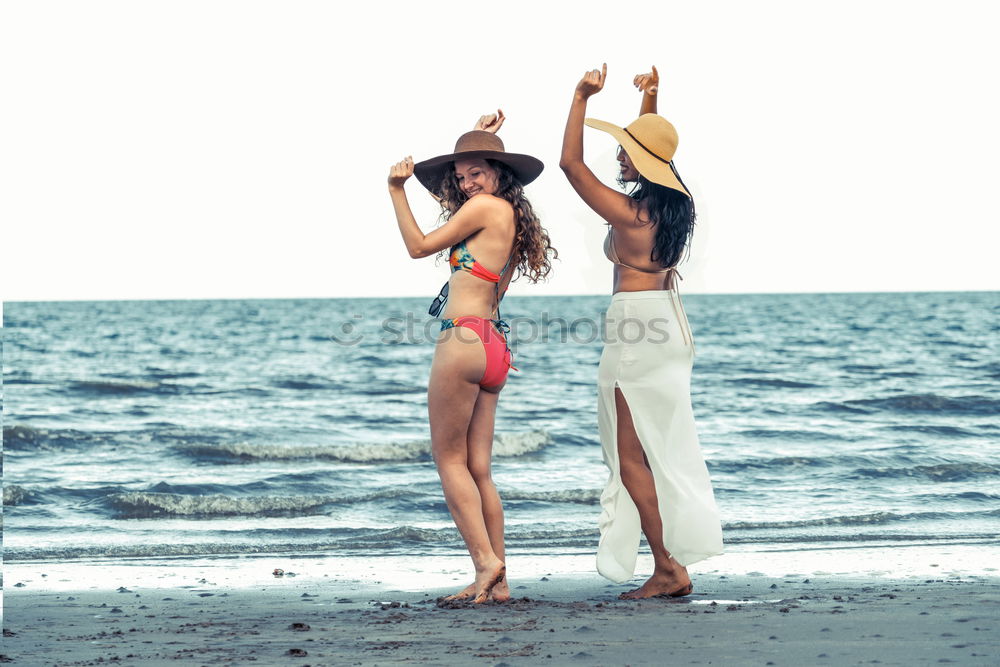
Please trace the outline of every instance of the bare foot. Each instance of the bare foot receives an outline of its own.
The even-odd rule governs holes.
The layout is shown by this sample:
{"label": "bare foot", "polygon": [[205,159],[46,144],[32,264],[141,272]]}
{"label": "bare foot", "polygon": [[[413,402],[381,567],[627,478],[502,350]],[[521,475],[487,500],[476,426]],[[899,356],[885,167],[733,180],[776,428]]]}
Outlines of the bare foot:
{"label": "bare foot", "polygon": [[461,591],[455,594],[449,595],[443,598],[444,601],[448,601],[463,600],[471,598],[475,595],[475,583],[471,584]]}
{"label": "bare foot", "polygon": [[668,597],[681,597],[690,594],[693,590],[693,585],[685,567],[679,565],[669,571],[657,569],[653,574],[640,588],[621,594],[618,598],[630,600],[641,599],[659,596]]}
{"label": "bare foot", "polygon": [[[508,583],[505,576],[504,579],[496,584],[492,590],[489,599],[498,602],[507,602],[510,598],[510,592]],[[443,601],[453,601],[466,600],[474,598],[476,585],[474,582],[458,593],[444,597]]]}
{"label": "bare foot", "polygon": [[490,598],[496,602],[505,602],[510,600],[510,591],[506,575],[505,577],[493,587]]}
{"label": "bare foot", "polygon": [[492,565],[487,566],[481,570],[477,569],[475,586],[476,596],[473,602],[476,604],[480,604],[486,601],[490,596],[495,586],[505,579],[505,575],[506,569],[504,563],[497,558]]}

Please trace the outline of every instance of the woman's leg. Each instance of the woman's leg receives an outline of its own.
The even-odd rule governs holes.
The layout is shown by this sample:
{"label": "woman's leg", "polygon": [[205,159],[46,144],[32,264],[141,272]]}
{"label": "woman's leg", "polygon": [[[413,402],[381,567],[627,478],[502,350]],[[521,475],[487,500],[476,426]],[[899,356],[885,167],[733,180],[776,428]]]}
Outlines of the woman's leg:
{"label": "woman's leg", "polygon": [[[505,561],[504,528],[504,517],[502,504],[491,475],[491,461],[496,409],[501,386],[481,390],[477,399],[468,433],[469,452],[468,467],[481,496],[483,516],[491,545],[498,558]],[[497,601],[505,601],[510,598],[509,587],[506,579],[495,586],[491,598]],[[475,584],[470,584],[467,588],[452,597],[461,599],[475,596]]]}
{"label": "woman's leg", "polygon": [[636,432],[629,407],[620,389],[615,386],[615,400],[618,426],[617,435],[617,448],[622,482],[638,510],[642,530],[650,546],[654,559],[654,573],[639,589],[623,594],[622,598],[633,599],[681,593],[689,587],[691,582],[686,569],[673,559],[663,544],[663,533],[654,478]]}
{"label": "woman's leg", "polygon": [[504,564],[493,548],[488,531],[481,492],[470,470],[470,451],[469,434],[481,389],[478,384],[485,367],[485,354],[481,343],[473,332],[456,327],[443,332],[436,349],[428,390],[428,404],[431,429],[432,451],[449,509],[472,557],[476,571],[475,590],[476,602],[486,601],[494,587],[504,576]]}

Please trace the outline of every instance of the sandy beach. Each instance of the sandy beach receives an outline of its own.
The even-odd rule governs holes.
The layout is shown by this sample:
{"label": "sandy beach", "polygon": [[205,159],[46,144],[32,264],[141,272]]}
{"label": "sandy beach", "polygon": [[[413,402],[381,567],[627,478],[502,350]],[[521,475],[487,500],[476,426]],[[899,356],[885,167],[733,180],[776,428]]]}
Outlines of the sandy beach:
{"label": "sandy beach", "polygon": [[[802,552],[730,555],[693,569],[696,593],[685,599],[624,602],[616,595],[630,587],[611,584],[589,570],[590,556],[511,558],[513,600],[505,604],[439,606],[436,599],[463,584],[467,564],[460,558],[255,558],[172,561],[19,564],[7,567],[3,659],[18,665],[176,664],[377,665],[408,661],[435,664],[536,664],[613,665],[692,664],[802,665],[807,664],[996,664],[1000,649],[1000,579],[991,572],[964,574],[937,561],[961,553],[976,561],[996,548],[962,549],[937,548],[883,550],[832,550],[807,555],[811,570],[777,573],[802,559]],[[884,569],[850,573],[815,568],[838,563],[892,568],[894,559],[910,564],[897,576]],[[280,564],[285,574],[273,575]]]}

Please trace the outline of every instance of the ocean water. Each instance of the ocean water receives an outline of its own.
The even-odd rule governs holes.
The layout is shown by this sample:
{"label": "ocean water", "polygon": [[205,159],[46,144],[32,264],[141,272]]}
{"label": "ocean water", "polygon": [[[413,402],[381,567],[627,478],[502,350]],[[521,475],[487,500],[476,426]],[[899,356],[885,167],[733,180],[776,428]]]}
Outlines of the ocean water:
{"label": "ocean water", "polygon": [[[425,392],[436,327],[424,314],[429,299],[345,299],[30,303],[5,303],[3,332],[4,556],[7,561],[252,553],[428,555],[465,553],[447,511],[430,455]],[[692,295],[684,298],[697,347],[692,400],[730,551],[917,544],[1000,545],[1000,292],[770,295]],[[596,370],[601,351],[600,320],[609,296],[509,297],[503,311],[512,324],[516,367],[499,402],[493,473],[506,508],[508,551],[522,553],[590,553],[596,549],[600,490],[606,478],[596,428]]]}

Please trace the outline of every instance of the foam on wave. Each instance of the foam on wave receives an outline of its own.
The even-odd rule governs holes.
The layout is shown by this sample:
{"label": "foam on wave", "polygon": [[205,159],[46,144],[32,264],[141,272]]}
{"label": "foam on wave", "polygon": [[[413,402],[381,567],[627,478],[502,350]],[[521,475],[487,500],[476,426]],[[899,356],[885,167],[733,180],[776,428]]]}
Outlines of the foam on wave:
{"label": "foam on wave", "polygon": [[558,503],[570,503],[590,505],[595,505],[599,503],[602,489],[570,489],[566,490],[530,492],[526,491],[501,491],[503,500],[521,500]]}
{"label": "foam on wave", "polygon": [[305,516],[323,513],[326,506],[358,503],[405,497],[415,495],[410,489],[384,489],[354,496],[313,495],[293,496],[229,496],[221,494],[193,495],[142,491],[110,494],[102,501],[116,513],[118,518],[187,517],[268,516]]}
{"label": "foam on wave", "polygon": [[[177,451],[196,458],[211,458],[223,462],[233,462],[315,460],[328,460],[357,463],[396,462],[430,460],[431,449],[429,440],[399,442],[363,443],[349,446],[337,445],[265,445],[246,443],[207,444],[189,443],[177,446]],[[539,451],[553,442],[550,434],[544,431],[532,431],[521,433],[498,433],[494,441],[494,455],[501,457],[516,457]]]}
{"label": "foam on wave", "polygon": [[756,530],[837,526],[867,526],[887,524],[908,521],[950,519],[959,516],[966,518],[973,516],[996,516],[1000,511],[991,510],[984,512],[965,512],[960,514],[943,512],[920,512],[903,514],[892,512],[877,512],[860,515],[833,516],[813,519],[752,522],[740,522],[728,523],[723,526],[724,530]]}
{"label": "foam on wave", "polygon": [[3,487],[2,501],[4,506],[17,506],[31,501],[34,493],[20,486],[8,484]]}
{"label": "foam on wave", "polygon": [[145,518],[163,516],[205,517],[210,516],[260,516],[316,513],[328,502],[325,498],[312,496],[272,497],[233,497],[222,495],[191,496],[175,494],[131,492],[111,495],[105,499],[106,504],[117,512],[120,518]]}

